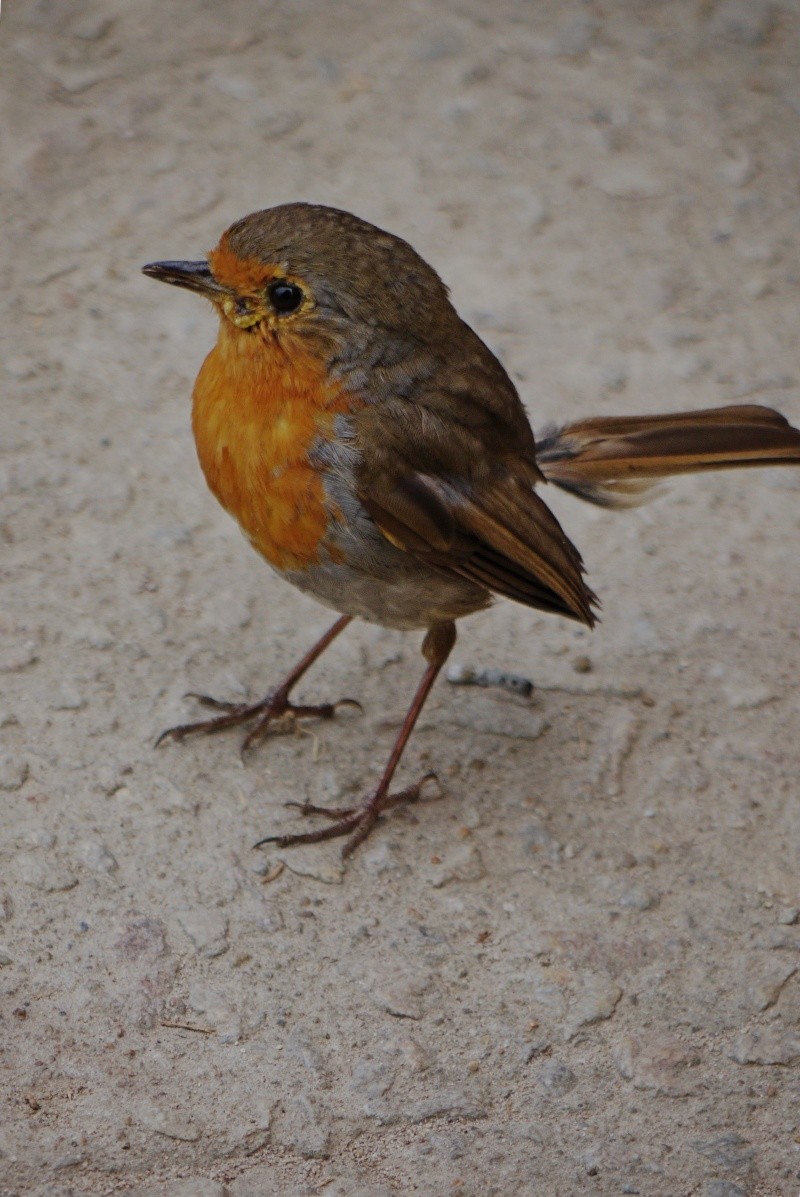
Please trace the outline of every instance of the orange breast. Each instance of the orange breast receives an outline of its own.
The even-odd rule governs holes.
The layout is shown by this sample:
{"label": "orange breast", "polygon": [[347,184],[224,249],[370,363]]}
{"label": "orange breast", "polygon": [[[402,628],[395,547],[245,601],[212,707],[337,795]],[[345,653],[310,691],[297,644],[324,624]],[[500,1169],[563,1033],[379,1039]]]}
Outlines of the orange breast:
{"label": "orange breast", "polygon": [[298,569],[317,561],[329,518],[321,477],[309,460],[309,450],[320,435],[333,436],[333,416],[347,407],[339,389],[328,380],[323,365],[313,359],[298,336],[279,343],[268,334],[242,331],[223,319],[218,343],[205,360],[195,384],[192,423],[199,459],[209,487],[228,512],[235,517],[257,550],[278,570]]}

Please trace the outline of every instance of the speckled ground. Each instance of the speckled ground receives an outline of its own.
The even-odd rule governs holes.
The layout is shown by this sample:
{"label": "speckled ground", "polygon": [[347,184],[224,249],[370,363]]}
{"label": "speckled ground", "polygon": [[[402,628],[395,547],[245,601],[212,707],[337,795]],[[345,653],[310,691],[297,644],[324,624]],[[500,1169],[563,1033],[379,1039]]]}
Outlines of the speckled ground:
{"label": "speckled ground", "polygon": [[300,198],[342,205],[409,238],[448,280],[459,308],[504,359],[539,426],[566,416],[766,401],[798,421],[800,13],[796,3],[417,1],[411,4],[234,0],[12,0],[0,17],[3,156],[0,702],[0,1192],[4,1197],[134,1193],[141,1197],[384,1197],[398,1195],[795,1197],[800,1189],[800,636],[800,470],[677,481],[657,503],[617,516],[547,495],[585,555],[605,616],[593,636],[507,603],[463,624],[456,662],[514,670],[537,681],[534,697],[439,684],[401,775],[438,766],[444,794],[389,819],[342,873],[336,845],[289,854],[253,852],[254,840],[294,821],[287,799],[337,802],[373,780],[420,670],[417,639],[362,625],[348,630],[301,689],[308,698],[359,697],[367,713],[273,739],[243,767],[234,736],[152,750],[158,730],[190,715],[184,691],[259,695],[325,627],[329,615],[273,578],[204,489],[187,426],[190,383],[215,331],[209,310],[140,276],[145,260],[203,255],[229,221],[255,208]]}

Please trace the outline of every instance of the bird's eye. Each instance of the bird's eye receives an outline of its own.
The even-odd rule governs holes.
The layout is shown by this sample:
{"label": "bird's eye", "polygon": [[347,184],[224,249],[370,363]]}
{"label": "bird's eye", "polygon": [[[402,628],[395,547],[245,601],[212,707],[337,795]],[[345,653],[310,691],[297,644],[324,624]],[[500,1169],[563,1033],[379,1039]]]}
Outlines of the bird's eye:
{"label": "bird's eye", "polygon": [[275,312],[281,315],[292,313],[298,309],[304,298],[302,289],[294,284],[283,281],[275,281],[268,287],[267,294],[271,305]]}

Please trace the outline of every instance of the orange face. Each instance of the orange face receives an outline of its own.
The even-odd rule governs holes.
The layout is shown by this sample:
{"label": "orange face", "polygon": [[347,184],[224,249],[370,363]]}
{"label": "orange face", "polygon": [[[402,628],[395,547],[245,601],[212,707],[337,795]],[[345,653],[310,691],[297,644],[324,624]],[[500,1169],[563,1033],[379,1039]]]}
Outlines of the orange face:
{"label": "orange face", "polygon": [[[219,298],[211,296],[221,314],[218,342],[203,364],[194,389],[193,428],[200,462],[210,488],[262,555],[279,570],[300,569],[320,559],[321,542],[332,514],[326,506],[323,483],[308,457],[314,443],[333,436],[334,416],[352,405],[328,374],[324,356],[315,350],[315,339],[304,336],[301,323],[314,301],[300,279],[287,278],[279,266],[237,257],[223,240],[208,258],[214,280],[224,288]],[[275,299],[297,305],[285,313],[275,309]]]}

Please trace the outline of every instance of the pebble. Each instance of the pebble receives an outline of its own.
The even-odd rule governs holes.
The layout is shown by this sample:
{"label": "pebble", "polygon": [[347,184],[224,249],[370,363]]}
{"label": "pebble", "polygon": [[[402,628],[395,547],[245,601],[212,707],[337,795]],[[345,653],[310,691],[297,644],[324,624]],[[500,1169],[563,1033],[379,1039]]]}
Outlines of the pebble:
{"label": "pebble", "polygon": [[580,981],[576,995],[570,1005],[562,1030],[565,1041],[572,1039],[582,1027],[609,1019],[614,1012],[622,996],[622,989],[610,978],[601,974],[589,974]]}
{"label": "pebble", "polygon": [[88,646],[100,650],[107,650],[115,644],[115,637],[107,626],[97,621],[87,619],[78,622],[72,632],[72,637],[76,643]]}
{"label": "pebble", "polygon": [[112,27],[114,22],[112,18],[105,14],[99,12],[83,16],[72,24],[69,31],[73,37],[86,41],[98,41],[105,37]]}
{"label": "pebble", "polygon": [[723,0],[715,8],[708,23],[708,32],[714,38],[744,46],[754,47],[763,44],[768,38],[774,26],[775,20],[775,6],[768,0]]}
{"label": "pebble", "polygon": [[755,709],[775,700],[779,697],[775,691],[764,683],[743,681],[729,683],[723,686],[722,691],[728,707],[733,710],[748,710]]}
{"label": "pebble", "polygon": [[87,867],[95,872],[107,874],[114,872],[118,869],[118,862],[114,856],[100,840],[90,839],[82,842],[78,845],[77,854],[80,861]]}
{"label": "pebble", "polygon": [[787,926],[796,924],[800,918],[800,909],[795,906],[780,906],[777,912],[777,922],[781,925]]}
{"label": "pebble", "polygon": [[350,1088],[358,1097],[365,1101],[374,1102],[385,1095],[393,1085],[396,1079],[396,1072],[388,1067],[385,1060],[369,1058],[357,1061],[351,1070]]}
{"label": "pebble", "polygon": [[601,28],[601,22],[587,12],[579,11],[561,25],[550,43],[549,50],[551,55],[557,57],[578,58],[588,53],[596,39],[597,35]]}
{"label": "pebble", "polygon": [[767,1027],[741,1032],[734,1041],[730,1054],[735,1062],[744,1065],[752,1064],[785,1066],[795,1063],[800,1057],[800,1032],[787,1031],[778,1024]]}
{"label": "pebble", "polygon": [[195,810],[195,802],[183,791],[167,778],[155,777],[149,785],[142,785],[142,799],[148,805],[154,804],[166,814],[185,813]]}
{"label": "pebble", "polygon": [[82,709],[86,704],[85,700],[77,689],[69,683],[64,683],[55,692],[48,703],[49,709],[54,710],[74,711]]}
{"label": "pebble", "polygon": [[14,961],[7,947],[0,944],[0,967],[9,965]]}
{"label": "pebble", "polygon": [[445,711],[425,718],[420,727],[441,728],[443,721],[473,733],[531,741],[537,740],[547,729],[549,725],[545,719],[534,712],[530,705],[499,695],[487,701],[486,697],[471,693],[466,689],[454,693]]}
{"label": "pebble", "polygon": [[623,891],[618,898],[617,905],[622,909],[627,909],[642,912],[655,908],[660,903],[660,895],[656,892],[640,886],[631,886]]}
{"label": "pebble", "polygon": [[207,1023],[217,1031],[217,1041],[227,1043],[237,1042],[241,1037],[242,1029],[240,1020],[229,999],[217,989],[203,981],[196,981],[190,985],[187,1000],[189,1008],[195,1013],[203,1015]]}
{"label": "pebble", "polygon": [[286,1045],[288,1053],[300,1062],[314,1077],[318,1085],[322,1087],[330,1087],[331,1079],[329,1071],[320,1052],[304,1029],[300,1027],[295,1027],[290,1034]]}
{"label": "pebble", "polygon": [[29,773],[29,767],[27,761],[17,754],[3,751],[0,755],[0,790],[10,792],[19,790],[25,782]]}
{"label": "pebble", "polygon": [[440,863],[435,864],[425,870],[426,879],[433,888],[438,889],[450,884],[475,882],[485,877],[486,872],[479,849],[473,844],[459,844],[447,850]]}
{"label": "pebble", "polygon": [[771,955],[747,960],[741,970],[737,969],[737,976],[743,976],[744,984],[740,1005],[746,1010],[758,1013],[772,1006],[777,1000],[783,986],[797,971],[797,964],[791,961],[784,960]]}
{"label": "pebble", "polygon": [[128,917],[115,944],[116,949],[121,959],[131,961],[145,960],[152,961],[167,954],[166,928],[160,920],[133,912]]}
{"label": "pebble", "polygon": [[180,910],[177,915],[178,924],[192,943],[199,954],[207,958],[214,958],[224,953],[228,948],[228,920],[220,911],[203,907],[194,907]]}
{"label": "pebble", "polygon": [[370,1182],[360,1183],[358,1178],[343,1177],[331,1181],[323,1187],[317,1190],[319,1197],[393,1197],[393,1190],[383,1184],[374,1184]]}
{"label": "pebble", "polygon": [[422,1018],[424,1011],[422,999],[431,986],[431,976],[425,972],[417,972],[398,964],[389,967],[384,973],[375,974],[367,984],[369,996],[374,1005],[394,1017],[418,1020]]}
{"label": "pebble", "polygon": [[38,660],[38,646],[35,640],[24,640],[23,644],[13,644],[0,652],[0,673],[19,673],[21,669],[26,669]]}
{"label": "pebble", "polygon": [[457,1091],[445,1091],[412,1104],[404,1110],[398,1120],[414,1125],[438,1118],[455,1118],[467,1121],[476,1121],[487,1117],[487,1112],[484,1106],[471,1100],[467,1094]]}
{"label": "pebble", "polygon": [[557,861],[562,857],[563,845],[553,837],[549,831],[539,823],[533,823],[528,826],[523,834],[523,850],[528,854],[534,856],[543,856],[552,861]]}
{"label": "pebble", "polygon": [[285,1147],[296,1151],[305,1158],[328,1158],[331,1150],[332,1131],[330,1116],[304,1092],[295,1098],[288,1100],[276,1110],[272,1131],[272,1142],[279,1146]]}
{"label": "pebble", "polygon": [[32,853],[23,853],[16,856],[16,866],[19,877],[23,883],[43,892],[63,892],[74,888],[78,883],[77,877],[64,867],[53,861]]}
{"label": "pebble", "polygon": [[154,1185],[147,1185],[126,1190],[126,1197],[226,1197],[229,1191],[220,1183],[208,1178],[196,1177],[174,1180],[167,1180]]}
{"label": "pebble", "polygon": [[640,731],[640,723],[638,717],[629,709],[615,711],[605,730],[600,734],[599,742],[589,769],[589,781],[593,788],[599,789],[606,797],[618,797],[622,790],[622,775],[625,762],[633,749]]}
{"label": "pebble", "polygon": [[626,159],[621,156],[604,164],[594,172],[592,179],[593,185],[610,198],[636,201],[651,199],[665,195],[669,189],[666,181],[643,162],[636,159]]}
{"label": "pebble", "polygon": [[362,853],[362,863],[368,874],[373,877],[380,877],[397,870],[400,866],[400,861],[397,853],[385,838],[372,847]]}
{"label": "pebble", "polygon": [[751,181],[755,173],[755,164],[751,156],[744,149],[738,156],[726,158],[719,172],[724,182],[736,187],[742,187]]}
{"label": "pebble", "polygon": [[652,1090],[661,1095],[673,1097],[689,1096],[700,1088],[700,1080],[689,1071],[700,1062],[699,1053],[683,1041],[675,1038],[644,1040],[637,1036],[630,1035],[624,1037],[616,1046],[613,1053],[615,1064],[621,1075],[632,1082],[636,1089]]}
{"label": "pebble", "polygon": [[181,1118],[172,1111],[168,1112],[156,1106],[151,1106],[139,1114],[139,1122],[143,1127],[168,1138],[188,1142],[196,1142],[200,1137],[200,1132],[189,1122]]}
{"label": "pebble", "polygon": [[706,1182],[703,1191],[703,1197],[748,1197],[748,1190],[727,1180],[721,1179],[711,1179]]}
{"label": "pebble", "polygon": [[557,1058],[551,1058],[545,1062],[538,1075],[538,1082],[541,1087],[550,1096],[559,1097],[564,1095],[574,1088],[578,1079],[574,1071]]}
{"label": "pebble", "polygon": [[297,876],[310,878],[328,885],[341,885],[345,874],[345,868],[341,858],[340,849],[334,848],[329,856],[316,844],[309,849],[295,847],[283,854],[279,852],[275,854],[275,858],[285,865],[286,869]]}
{"label": "pebble", "polygon": [[710,1140],[704,1141],[698,1140],[691,1142],[691,1146],[696,1152],[716,1165],[728,1169],[737,1169],[749,1167],[755,1158],[755,1153],[750,1143],[736,1132],[729,1132]]}

